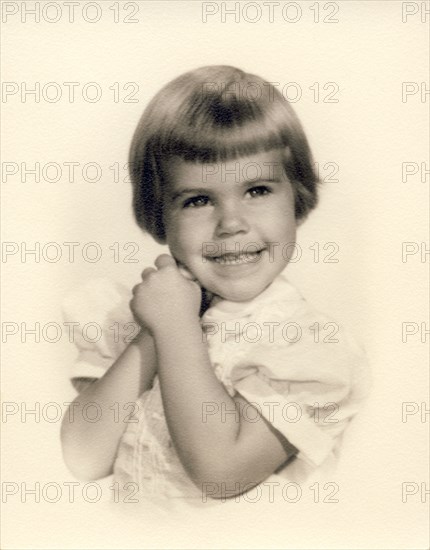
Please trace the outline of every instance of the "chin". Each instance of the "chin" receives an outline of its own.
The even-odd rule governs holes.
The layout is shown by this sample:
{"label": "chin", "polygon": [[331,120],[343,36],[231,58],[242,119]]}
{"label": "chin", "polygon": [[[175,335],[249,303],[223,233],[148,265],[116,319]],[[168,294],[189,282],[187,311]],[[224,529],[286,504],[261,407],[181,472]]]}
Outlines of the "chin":
{"label": "chin", "polygon": [[239,289],[224,290],[219,292],[215,290],[215,294],[221,298],[225,300],[236,302],[243,302],[248,301],[253,299],[261,293],[265,288],[256,288],[252,289],[248,288],[243,288]]}

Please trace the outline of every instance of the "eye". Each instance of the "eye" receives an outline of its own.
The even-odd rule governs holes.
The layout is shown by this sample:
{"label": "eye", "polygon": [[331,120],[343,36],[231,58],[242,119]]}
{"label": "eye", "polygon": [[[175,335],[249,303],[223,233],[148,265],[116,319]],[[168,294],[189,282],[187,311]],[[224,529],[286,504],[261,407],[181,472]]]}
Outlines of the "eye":
{"label": "eye", "polygon": [[252,188],[248,190],[248,192],[251,196],[252,197],[257,197],[267,195],[271,193],[271,189],[269,187],[265,186],[261,185],[263,186],[257,186]]}
{"label": "eye", "polygon": [[184,201],[183,206],[183,208],[196,208],[201,207],[207,205],[209,201],[209,197],[205,196],[196,196],[188,199]]}

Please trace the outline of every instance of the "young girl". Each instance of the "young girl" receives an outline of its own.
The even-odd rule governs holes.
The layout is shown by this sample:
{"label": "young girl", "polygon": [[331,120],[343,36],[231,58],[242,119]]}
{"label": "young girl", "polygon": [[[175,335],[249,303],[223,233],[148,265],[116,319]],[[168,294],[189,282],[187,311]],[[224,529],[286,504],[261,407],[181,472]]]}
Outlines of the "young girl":
{"label": "young girl", "polygon": [[[83,480],[93,480],[112,474],[122,490],[138,493],[139,497],[176,497],[200,500],[238,496],[276,473],[289,481],[301,481],[314,471],[325,470],[337,457],[341,435],[367,393],[366,364],[358,348],[335,323],[332,338],[315,338],[315,327],[323,328],[329,320],[311,308],[285,277],[284,270],[294,250],[297,226],[317,204],[317,183],[310,150],[301,126],[290,105],[269,82],[230,66],[208,66],[186,73],[165,86],[148,105],[134,135],[130,155],[134,193],[133,208],[138,224],[159,242],[168,244],[171,255],[163,254],[142,273],[142,281],[134,287],[131,301],[127,290],[106,280],[91,282],[67,298],[64,310],[69,320],[100,322],[103,336],[98,342],[77,341],[80,353],[71,381],[80,393],[73,404],[73,422],[67,414],[61,427],[64,458],[71,472]],[[131,342],[126,341],[134,318],[142,330]],[[97,421],[88,421],[86,414],[92,405],[100,411]],[[120,338],[114,336],[113,323],[121,328]]]}

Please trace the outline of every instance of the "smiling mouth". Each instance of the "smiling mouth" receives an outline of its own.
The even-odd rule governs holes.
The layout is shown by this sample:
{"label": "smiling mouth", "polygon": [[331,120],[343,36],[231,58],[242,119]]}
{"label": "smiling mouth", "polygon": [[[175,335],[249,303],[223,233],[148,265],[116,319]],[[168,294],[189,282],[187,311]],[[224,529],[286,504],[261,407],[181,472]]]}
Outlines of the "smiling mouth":
{"label": "smiling mouth", "polygon": [[252,252],[232,253],[228,253],[217,256],[211,256],[206,258],[213,262],[222,265],[239,265],[249,263],[256,263],[260,259],[263,252],[266,248],[260,249],[262,250]]}

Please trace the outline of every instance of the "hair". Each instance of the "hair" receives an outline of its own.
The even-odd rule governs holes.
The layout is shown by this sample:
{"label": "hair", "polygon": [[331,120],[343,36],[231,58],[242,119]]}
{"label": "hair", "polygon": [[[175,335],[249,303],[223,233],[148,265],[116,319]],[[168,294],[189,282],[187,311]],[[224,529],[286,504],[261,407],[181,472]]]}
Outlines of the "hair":
{"label": "hair", "polygon": [[175,155],[184,160],[205,163],[216,163],[275,149],[282,149],[284,153],[284,170],[294,189],[296,220],[303,220],[316,205],[318,198],[317,190],[318,178],[314,171],[311,151],[301,125],[290,104],[272,84],[255,75],[246,73],[235,67],[219,65],[203,67],[183,74],[165,85],[153,98],[143,113],[133,136],[129,156],[133,189],[133,208],[136,221],[141,228],[147,231],[159,242],[165,242],[165,233],[163,221],[163,200],[166,183],[164,176],[166,163]]}

